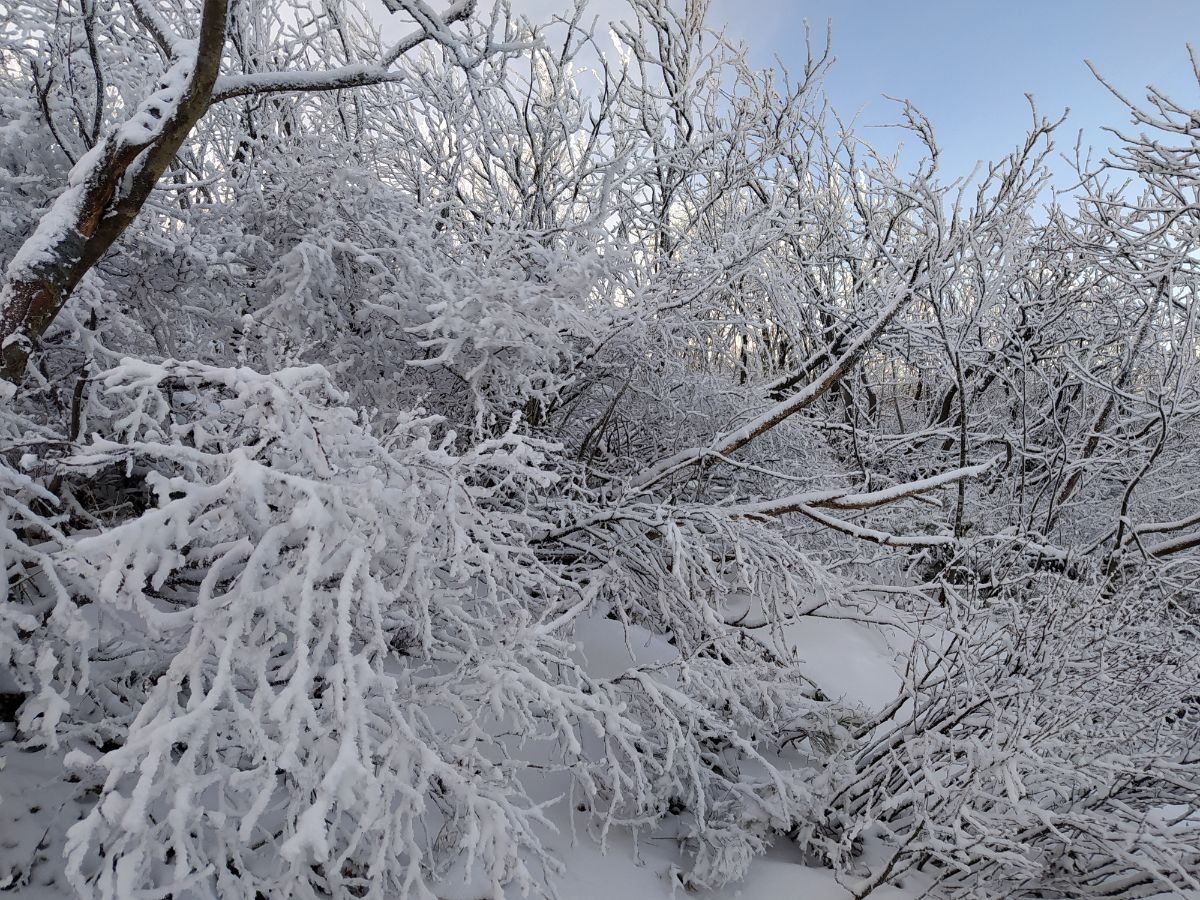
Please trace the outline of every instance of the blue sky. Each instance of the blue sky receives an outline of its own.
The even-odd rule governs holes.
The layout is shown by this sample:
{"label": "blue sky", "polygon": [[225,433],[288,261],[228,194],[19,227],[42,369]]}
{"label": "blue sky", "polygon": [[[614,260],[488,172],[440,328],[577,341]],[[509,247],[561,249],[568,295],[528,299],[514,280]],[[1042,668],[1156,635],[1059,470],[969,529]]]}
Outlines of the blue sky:
{"label": "blue sky", "polygon": [[[826,91],[842,115],[858,114],[863,125],[897,120],[895,105],[880,96],[884,93],[912,100],[932,121],[944,150],[943,167],[947,175],[966,174],[977,160],[995,159],[1011,149],[1023,136],[1030,119],[1025,91],[1033,94],[1043,115],[1058,114],[1068,105],[1072,111],[1057,140],[1059,151],[1071,151],[1078,129],[1084,130],[1084,143],[1106,148],[1114,139],[1100,130],[1103,125],[1126,126],[1130,118],[1120,103],[1094,78],[1083,62],[1087,58],[1130,99],[1142,99],[1146,83],[1156,84],[1186,105],[1200,108],[1200,90],[1192,74],[1185,43],[1200,43],[1200,2],[1193,0],[874,0],[713,0],[712,20],[727,23],[730,34],[746,41],[759,65],[770,65],[775,54],[786,64],[801,60],[805,18],[823,36],[826,21],[832,19],[835,64],[826,81]],[[882,146],[895,143],[896,134],[867,130],[864,136]]]}
{"label": "blue sky", "polygon": [[[710,21],[750,47],[752,61],[763,67],[773,65],[776,57],[792,68],[802,65],[806,18],[820,37],[832,19],[835,65],[825,81],[826,93],[841,115],[868,126],[897,121],[897,109],[882,94],[909,99],[931,119],[943,149],[943,174],[950,177],[968,174],[977,161],[999,159],[1022,140],[1030,121],[1025,92],[1033,93],[1043,114],[1056,116],[1069,106],[1072,112],[1057,137],[1058,152],[1072,152],[1076,135],[1082,128],[1085,144],[1105,150],[1115,139],[1101,130],[1103,125],[1128,126],[1129,113],[1090,73],[1083,61],[1090,58],[1111,82],[1132,99],[1141,100],[1146,83],[1156,84],[1182,103],[1200,109],[1200,93],[1187,58],[1186,42],[1200,43],[1200,0],[712,0]],[[539,22],[568,7],[571,0],[510,0],[515,11]],[[903,135],[896,130],[863,128],[860,134],[880,149],[890,149]],[[603,21],[625,16],[626,0],[592,0],[592,10]],[[396,27],[387,15],[379,16],[386,32]]]}

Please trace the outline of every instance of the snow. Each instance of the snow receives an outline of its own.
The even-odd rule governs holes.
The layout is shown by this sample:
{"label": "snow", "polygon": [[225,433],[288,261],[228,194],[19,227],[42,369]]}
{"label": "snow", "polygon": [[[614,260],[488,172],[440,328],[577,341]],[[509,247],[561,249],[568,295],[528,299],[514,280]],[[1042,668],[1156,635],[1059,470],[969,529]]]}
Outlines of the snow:
{"label": "snow", "polygon": [[[561,881],[558,895],[566,900],[612,900],[617,897],[638,900],[695,897],[707,900],[853,900],[855,883],[840,883],[831,870],[821,866],[807,864],[793,848],[774,846],[757,862],[747,879],[715,890],[686,890],[676,875],[686,862],[672,838],[641,839],[636,846],[629,836],[622,834],[610,839],[608,853],[602,852],[595,842],[582,840],[573,844],[564,838],[562,845],[551,843],[564,863],[568,874]],[[872,894],[881,900],[915,900],[923,894],[924,879],[914,879],[902,889],[886,886]],[[875,854],[866,853],[866,862],[876,862]]]}
{"label": "snow", "polygon": [[46,750],[23,750],[12,745],[12,724],[0,723],[0,813],[0,891],[23,900],[55,900],[75,897],[63,874],[63,849],[66,829],[82,818],[93,803],[95,786],[84,780],[71,782],[66,779],[60,754]]}
{"label": "snow", "polygon": [[[550,818],[558,833],[547,832],[546,845],[564,865],[564,874],[556,880],[558,896],[566,900],[611,900],[615,897],[655,900],[692,896],[714,900],[850,900],[854,884],[841,884],[830,869],[807,864],[794,849],[777,845],[758,861],[746,879],[717,890],[687,891],[676,876],[687,864],[676,839],[666,836],[643,836],[636,841],[624,831],[610,833],[605,850],[580,828],[576,835],[566,803],[559,803]],[[64,879],[62,855],[65,829],[86,814],[97,786],[85,779],[75,783],[65,782],[61,755],[44,751],[22,751],[0,742],[0,758],[6,763],[0,770],[0,892],[17,900],[73,900],[76,896]],[[447,882],[439,888],[439,900],[478,900],[477,885]],[[915,900],[920,894],[917,880],[904,890],[884,886],[873,895],[884,900]]]}
{"label": "snow", "polygon": [[784,626],[787,642],[797,655],[802,669],[832,698],[863,706],[874,712],[882,710],[899,696],[903,680],[899,667],[897,648],[912,642],[895,628],[843,618],[831,618],[811,615]]}
{"label": "snow", "polygon": [[[550,760],[525,748],[523,755],[534,766],[521,778],[534,801],[550,804],[542,840],[565,867],[555,882],[560,897],[576,900],[605,900],[617,896],[651,899],[693,895],[714,900],[776,900],[790,896],[807,900],[842,900],[853,897],[854,883],[839,883],[832,870],[808,862],[782,839],[753,865],[747,878],[716,890],[687,891],[679,879],[689,862],[668,820],[658,832],[633,835],[620,829],[609,832],[601,845],[571,804],[565,773],[540,774],[537,767]],[[7,763],[0,771],[0,834],[15,836],[0,844],[0,877],[12,878],[11,896],[29,900],[73,897],[62,870],[65,828],[84,817],[95,797],[100,770],[94,766],[95,754],[76,748],[66,752],[22,750],[10,742],[0,744],[0,752]],[[895,645],[903,643],[893,628],[847,618],[806,616],[784,628],[783,639],[796,654],[805,673],[835,697],[877,711],[894,699],[900,687]],[[678,650],[663,639],[608,618],[589,615],[576,620],[575,655],[595,678],[608,678],[634,669],[667,667],[678,661]],[[301,819],[301,827],[281,853],[314,853],[319,860],[326,839],[324,805],[317,803]],[[438,884],[441,900],[475,900],[483,886],[475,877],[463,882],[451,878]],[[874,895],[895,900],[919,896],[914,890],[882,889]],[[125,804],[119,814],[127,819],[131,808]],[[869,865],[874,856],[868,852],[863,860]],[[12,727],[0,737],[12,738]]]}
{"label": "snow", "polygon": [[68,173],[67,181],[69,186],[75,187],[86,181],[105,154],[109,144],[105,141],[100,141],[80,157]]}
{"label": "snow", "polygon": [[[42,215],[33,234],[21,245],[8,264],[5,277],[10,281],[34,276],[39,269],[52,266],[57,262],[64,246],[71,244],[71,237],[79,220],[86,186],[81,183],[69,187],[56,199],[50,209]],[[0,295],[0,307],[8,300],[10,287],[6,284]]]}
{"label": "snow", "polygon": [[592,616],[578,623],[575,639],[575,653],[590,675],[599,678],[612,678],[633,667],[662,665],[677,661],[679,657],[677,649],[660,636],[654,635],[644,629],[628,628],[616,620]]}

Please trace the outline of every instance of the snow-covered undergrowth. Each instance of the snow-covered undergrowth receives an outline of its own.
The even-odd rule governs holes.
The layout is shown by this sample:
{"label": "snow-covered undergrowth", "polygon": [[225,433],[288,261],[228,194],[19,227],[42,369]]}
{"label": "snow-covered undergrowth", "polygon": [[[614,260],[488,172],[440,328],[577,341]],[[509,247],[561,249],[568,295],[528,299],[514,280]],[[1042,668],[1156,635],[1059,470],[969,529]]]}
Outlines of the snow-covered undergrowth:
{"label": "snow-covered undergrowth", "polygon": [[[924,859],[943,863],[945,884],[982,897],[981,872],[1003,897],[1017,884],[1104,878],[1074,860],[1136,858],[1140,871],[1185,878],[1195,832],[1187,827],[1191,765],[1150,752],[1140,707],[1167,686],[1130,684],[1145,668],[1140,656],[1089,665],[1162,614],[1139,600],[1088,605],[1067,595],[974,607],[950,591],[945,622],[923,626],[913,615],[824,596],[835,582],[753,522],[738,524],[687,506],[654,523],[630,509],[602,545],[608,562],[593,569],[537,552],[559,530],[538,516],[532,498],[554,492],[561,448],[510,431],[458,455],[440,419],[414,415],[376,436],[315,366],[276,373],[130,360],[104,374],[91,416],[107,431],[57,461],[63,476],[100,492],[107,481],[139,477],[144,491],[137,514],[64,535],[55,498],[10,470],[5,555],[28,574],[7,598],[5,651],[25,701],[17,724],[25,745],[67,750],[66,767],[91,779],[97,795],[65,837],[67,879],[104,897],[134,897],[144,890],[199,896],[498,895],[572,878],[556,861],[554,836],[566,823],[606,845],[615,833],[677,842],[681,882],[696,890],[742,879],[770,845],[795,843],[799,860],[826,861],[861,886],[898,878]],[[870,838],[881,862],[874,872],[856,860]]]}
{"label": "snow-covered undergrowth", "polygon": [[[835,704],[821,699],[793,663],[723,630],[715,597],[727,573],[706,565],[636,589],[634,577],[651,578],[655,543],[736,540],[736,535],[690,535],[697,522],[666,523],[671,537],[637,538],[596,578],[544,563],[530,547],[548,528],[533,513],[513,515],[513,499],[551,489],[553,448],[513,433],[479,443],[465,456],[450,452],[451,434],[434,439],[435,419],[412,417],[377,437],[345,407],[320,368],[291,369],[267,377],[245,369],[129,362],[103,375],[103,406],[116,440],[95,440],[59,462],[73,479],[144,476],[145,509],[116,525],[68,538],[18,496],[11,497],[22,528],[42,531],[37,570],[6,606],[13,617],[24,611],[21,598],[56,598],[44,625],[35,627],[36,602],[11,627],[5,647],[26,660],[18,686],[31,695],[18,720],[21,732],[53,749],[62,716],[73,709],[83,730],[117,746],[88,758],[76,748],[67,763],[104,772],[99,801],[67,838],[68,876],[104,896],[127,897],[147,887],[179,892],[210,878],[223,896],[272,891],[304,897],[362,889],[403,895],[450,878],[479,879],[486,894],[542,882],[544,817],[521,780],[530,769],[564,773],[563,789],[603,834],[613,827],[654,827],[668,814],[688,811],[696,883],[740,877],[768,837],[813,819],[837,783],[847,736]],[[655,610],[680,622],[670,657],[597,678],[581,664],[590,649],[575,639],[577,624],[604,611],[642,641]],[[803,739],[822,748],[821,758],[802,766],[788,747]]]}

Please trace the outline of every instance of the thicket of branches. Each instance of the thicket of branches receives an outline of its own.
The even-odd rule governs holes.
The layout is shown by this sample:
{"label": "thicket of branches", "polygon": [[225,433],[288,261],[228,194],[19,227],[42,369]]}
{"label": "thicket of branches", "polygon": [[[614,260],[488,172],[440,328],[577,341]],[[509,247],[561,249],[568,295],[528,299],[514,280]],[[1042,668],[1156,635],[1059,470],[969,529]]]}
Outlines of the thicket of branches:
{"label": "thicket of branches", "polygon": [[[553,807],[533,800],[547,784],[600,841],[613,829],[670,830],[685,841],[689,888],[736,880],[768,844],[791,841],[863,896],[919,866],[947,897],[1141,897],[1200,889],[1200,748],[1197,242],[1200,238],[1200,113],[1152,91],[1102,162],[1080,160],[1069,204],[1043,206],[1057,122],[1031,107],[1030,133],[971,183],[942,174],[934,127],[910,105],[896,109],[917,157],[878,155],[823,105],[828,46],[816,40],[801,72],[761,71],[705,22],[705,0],[632,0],[608,55],[585,5],[544,26],[462,1],[438,11],[417,0],[390,3],[414,30],[389,47],[359,8],[341,0],[5,0],[0,3],[0,361],[0,664],[16,707],[17,743],[66,750],[66,766],[98,781],[93,811],[69,833],[67,871],[82,896],[423,897],[464,878],[493,896],[543,888],[562,873],[544,844]],[[816,614],[886,621],[903,659],[903,690],[885,710],[863,710],[803,674],[788,636]],[[608,628],[662,648],[659,658],[604,672],[587,649]],[[883,839],[884,864],[864,866],[862,842]]]}

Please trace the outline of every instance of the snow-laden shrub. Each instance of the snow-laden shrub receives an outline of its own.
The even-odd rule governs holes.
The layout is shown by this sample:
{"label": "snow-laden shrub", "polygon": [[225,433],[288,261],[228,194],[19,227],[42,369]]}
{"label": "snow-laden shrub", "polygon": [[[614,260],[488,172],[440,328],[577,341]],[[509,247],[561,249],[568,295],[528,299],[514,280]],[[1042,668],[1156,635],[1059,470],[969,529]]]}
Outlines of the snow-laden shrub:
{"label": "snow-laden shrub", "polygon": [[1001,588],[947,587],[947,621],[917,636],[906,691],[910,703],[902,716],[881,724],[854,754],[855,779],[839,792],[826,825],[827,852],[851,869],[855,840],[881,829],[893,846],[888,860],[864,884],[872,889],[917,867],[930,868],[944,896],[970,898],[1029,896],[1149,898],[1199,889],[1200,845],[1195,816],[1200,777],[1194,759],[1200,736],[1193,708],[1200,671],[1193,626],[1152,590],[1132,590],[1109,596],[1095,581],[1033,572],[1020,577],[1012,559],[1001,564],[1010,577]]}
{"label": "snow-laden shrub", "polygon": [[[6,642],[32,674],[21,726],[30,742],[62,736],[77,748],[67,761],[104,775],[98,803],[69,834],[69,873],[78,890],[98,897],[128,897],[146,889],[188,896],[419,895],[464,878],[489,895],[534,888],[555,865],[542,844],[550,824],[530,795],[533,774],[554,773],[599,829],[656,826],[671,815],[695,855],[693,882],[714,885],[739,876],[772,839],[817,814],[846,772],[839,764],[849,739],[835,705],[823,700],[768,638],[749,639],[721,617],[735,591],[764,588],[778,544],[761,526],[695,514],[626,533],[610,565],[589,569],[537,513],[559,478],[550,471],[559,449],[512,431],[454,453],[453,434],[434,440],[435,419],[412,414],[377,436],[315,366],[268,374],[191,363],[126,361],[103,376],[90,421],[104,431],[58,464],[66,479],[142,479],[148,491],[144,504],[104,527],[64,534],[29,559],[44,583],[54,573],[63,615],[37,629],[11,601],[3,608],[30,637]],[[631,633],[672,639],[662,659],[598,674],[586,662],[597,632],[623,621]],[[781,603],[809,574],[798,567],[764,592]],[[697,563],[701,556],[738,559],[742,566]]]}
{"label": "snow-laden shrub", "polygon": [[[142,469],[156,499],[146,512],[100,534],[79,538],[59,555],[96,607],[141,630],[164,664],[121,745],[97,760],[108,773],[99,805],[71,835],[72,876],[102,896],[127,896],[146,885],[236,895],[263,891],[307,897],[359,882],[399,892],[425,881],[461,852],[494,882],[530,882],[539,857],[538,811],[527,803],[475,717],[480,708],[522,709],[511,695],[531,656],[546,652],[525,598],[548,577],[521,546],[521,518],[497,514],[497,497],[548,485],[541,448],[515,438],[498,440],[457,459],[429,441],[428,423],[414,416],[383,439],[373,437],[342,407],[319,368],[287,370],[270,377],[191,364],[150,365],[130,362],[105,377],[106,392],[126,399],[125,415],[112,425],[120,440],[97,440],[66,463],[89,472],[116,465]],[[580,698],[572,712],[606,711],[604,699]]]}

